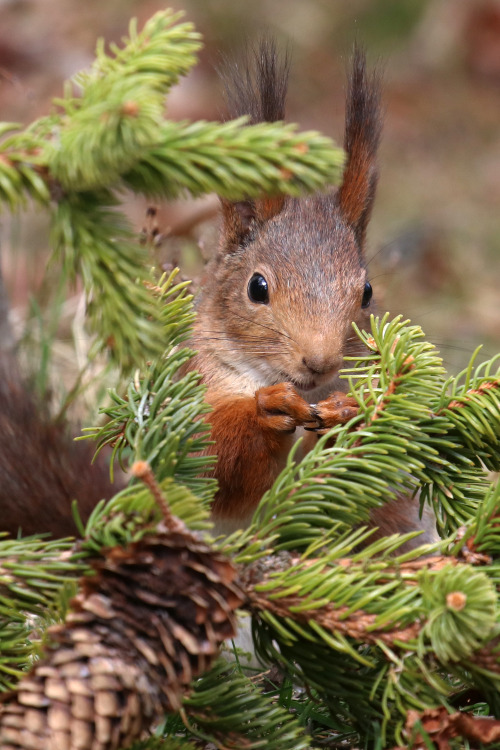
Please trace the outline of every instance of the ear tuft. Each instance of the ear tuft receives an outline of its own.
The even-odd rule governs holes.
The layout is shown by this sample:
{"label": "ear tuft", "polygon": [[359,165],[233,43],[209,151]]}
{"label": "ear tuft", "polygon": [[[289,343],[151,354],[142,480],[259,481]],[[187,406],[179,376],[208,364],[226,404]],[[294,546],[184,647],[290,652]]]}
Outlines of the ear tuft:
{"label": "ear tuft", "polygon": [[[243,65],[226,61],[220,74],[224,84],[226,101],[230,117],[234,118],[248,114],[252,123],[272,122],[284,119],[289,67],[289,60],[286,52],[282,57],[278,54],[276,42],[272,37],[264,37],[255,49],[248,50]],[[241,246],[245,241],[253,225],[262,225],[282,211],[285,201],[284,196],[275,196],[251,200],[245,200],[232,203],[221,198],[223,217],[223,241],[226,248]]]}
{"label": "ear tuft", "polygon": [[287,53],[281,56],[278,54],[276,40],[271,37],[263,37],[256,47],[248,49],[242,64],[226,60],[220,73],[224,86],[226,103],[229,115],[232,119],[248,114],[252,123],[272,122],[284,119],[289,70],[289,57]]}
{"label": "ear tuft", "polygon": [[365,53],[359,48],[355,46],[348,86],[346,105],[346,122],[344,146],[347,156],[347,161],[338,195],[339,205],[346,220],[353,228],[359,244],[363,245],[375,195],[378,173],[376,161],[376,155],[381,132],[380,95],[380,79],[377,73],[367,74]]}

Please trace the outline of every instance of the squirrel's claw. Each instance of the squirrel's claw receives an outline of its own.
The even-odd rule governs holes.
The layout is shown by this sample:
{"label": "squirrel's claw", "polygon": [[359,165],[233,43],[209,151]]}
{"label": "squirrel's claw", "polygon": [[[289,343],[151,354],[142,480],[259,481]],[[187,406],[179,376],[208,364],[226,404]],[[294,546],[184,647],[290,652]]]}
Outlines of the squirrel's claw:
{"label": "squirrel's claw", "polygon": [[311,428],[319,435],[323,435],[330,429],[340,424],[345,424],[358,414],[358,405],[357,400],[341,392],[335,392],[326,399],[313,406],[313,413],[318,424],[316,428]]}
{"label": "squirrel's claw", "polygon": [[306,431],[317,432],[318,430],[323,428],[323,422],[319,413],[317,404],[309,404],[312,419],[306,422],[304,422],[303,426]]}

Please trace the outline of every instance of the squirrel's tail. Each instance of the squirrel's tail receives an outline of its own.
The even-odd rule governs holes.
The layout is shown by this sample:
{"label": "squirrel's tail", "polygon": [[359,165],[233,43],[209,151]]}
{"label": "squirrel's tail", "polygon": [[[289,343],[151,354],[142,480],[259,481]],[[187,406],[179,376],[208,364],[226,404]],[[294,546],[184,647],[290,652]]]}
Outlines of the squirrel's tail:
{"label": "squirrel's tail", "polygon": [[2,378],[0,386],[0,530],[23,536],[49,532],[54,538],[78,534],[72,514],[72,500],[77,499],[79,514],[85,523],[99,499],[111,497],[114,493],[104,460],[91,464],[93,450],[91,445],[73,441],[67,425],[53,423],[25,386],[17,381]]}

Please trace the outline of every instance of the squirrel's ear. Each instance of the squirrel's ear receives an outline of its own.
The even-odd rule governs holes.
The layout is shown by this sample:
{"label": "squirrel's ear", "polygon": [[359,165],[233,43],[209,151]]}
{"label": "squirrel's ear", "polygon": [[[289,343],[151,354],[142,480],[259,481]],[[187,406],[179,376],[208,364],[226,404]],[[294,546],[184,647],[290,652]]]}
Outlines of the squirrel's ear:
{"label": "squirrel's ear", "polygon": [[232,202],[221,198],[223,222],[223,236],[224,244],[226,248],[241,246],[245,241],[251,229],[261,227],[270,219],[277,215],[282,210],[285,201],[284,196],[274,196],[253,201],[247,200]]}
{"label": "squirrel's ear", "polygon": [[380,138],[381,126],[379,76],[375,73],[369,76],[366,70],[366,62],[365,53],[355,46],[351,72],[349,78],[346,106],[346,122],[344,146],[347,156],[347,160],[342,183],[339,189],[338,198],[340,209],[346,221],[352,226],[359,244],[363,245],[375,195],[378,173],[376,161],[376,154]]}
{"label": "squirrel's ear", "polygon": [[245,200],[236,202],[231,202],[221,197],[223,225],[222,230],[223,245],[228,248],[239,246],[243,243],[251,228],[256,218],[255,203],[249,200]]}

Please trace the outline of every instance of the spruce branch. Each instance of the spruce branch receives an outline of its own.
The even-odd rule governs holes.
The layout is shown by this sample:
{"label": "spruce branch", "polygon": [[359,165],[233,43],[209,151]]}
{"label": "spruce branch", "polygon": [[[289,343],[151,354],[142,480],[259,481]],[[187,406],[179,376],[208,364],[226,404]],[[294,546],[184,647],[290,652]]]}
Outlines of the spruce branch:
{"label": "spruce branch", "polygon": [[[251,611],[257,652],[276,661],[312,689],[336,731],[359,745],[420,742],[426,732],[439,746],[462,737],[477,742],[497,741],[497,722],[486,725],[456,708],[457,696],[470,687],[500,716],[500,564],[500,491],[485,471],[500,468],[500,375],[497,358],[476,367],[474,358],[461,376],[447,379],[438,353],[424,338],[420,328],[400,319],[372,319],[370,331],[358,333],[367,350],[345,374],[360,408],[358,417],[324,435],[300,463],[293,453],[275,484],[263,498],[249,529],[213,544],[200,535],[210,528],[209,506],[215,490],[204,391],[198,375],[185,372],[193,310],[184,284],[146,274],[147,260],[119,209],[118,191],[131,188],[147,195],[175,196],[187,190],[196,195],[212,190],[229,199],[316,190],[339,177],[343,159],[326,138],[275,123],[247,126],[243,120],[227,123],[170,123],[163,119],[164,97],[173,83],[191,67],[200,40],[191,27],[169,11],[155,15],[140,33],[133,25],[122,48],[99,46],[95,66],[75,79],[78,91],[68,86],[54,113],[19,133],[9,124],[0,127],[0,199],[15,209],[28,197],[47,207],[53,200],[53,236],[57,260],[84,280],[92,329],[122,368],[138,367],[125,393],[113,392],[105,426],[90,430],[101,448],[109,443],[122,462],[140,461],[135,483],[93,511],[80,544],[15,541],[0,547],[0,688],[9,687],[38,648],[29,642],[34,618],[55,614],[76,573],[86,573],[68,620],[49,632],[52,642],[13,695],[4,698],[0,722],[2,748],[48,747],[118,748],[140,739],[142,730],[162,721],[164,711],[176,712],[168,731],[136,747],[189,747],[192,738],[233,746],[301,749],[308,744],[296,719],[235,668],[213,663],[221,643],[235,632],[237,606]],[[370,544],[369,513],[401,493],[420,493],[421,503],[432,503],[444,541],[403,554],[399,547],[413,535],[389,537]],[[444,730],[432,735],[437,719]]]}
{"label": "spruce branch", "polygon": [[[305,555],[283,570],[268,571],[260,562],[246,567],[241,577],[248,596],[251,611],[266,619],[266,614],[296,623],[307,629],[312,624],[313,629],[328,631],[338,639],[337,647],[362,663],[366,659],[348,646],[345,637],[370,645],[386,644],[396,651],[401,648],[414,649],[419,638],[425,654],[424,640],[430,638],[433,651],[443,664],[467,658],[495,633],[497,610],[497,597],[494,586],[485,572],[442,555],[417,560],[423,549],[405,555],[392,559],[386,555],[392,540],[385,540],[383,550],[379,541],[352,558],[339,557],[352,547],[352,539],[346,538],[343,546],[337,543],[331,551],[323,548],[321,558],[313,559]],[[329,644],[335,648],[334,638],[328,637]]]}
{"label": "spruce branch", "polygon": [[208,438],[209,427],[201,418],[211,409],[204,401],[205,390],[197,373],[189,372],[181,376],[179,371],[192,355],[191,349],[179,346],[188,336],[193,318],[192,297],[186,294],[186,283],[174,284],[177,270],[168,277],[164,277],[151,291],[161,305],[162,344],[164,355],[145,367],[144,374],[138,373],[130,382],[125,396],[111,391],[112,405],[101,410],[109,419],[103,427],[90,428],[86,430],[88,436],[96,439],[98,452],[106,445],[112,445],[115,453],[122,463],[126,455],[132,455],[134,459],[147,461],[159,482],[171,478],[191,489],[200,499],[211,500],[215,491],[215,480],[202,475],[211,469],[214,459],[206,455],[210,444]]}
{"label": "spruce branch", "polygon": [[201,45],[200,38],[190,23],[177,23],[183,14],[166,11],[156,13],[138,34],[135,21],[130,23],[130,38],[124,40],[122,49],[112,44],[113,55],[106,55],[102,39],[98,44],[96,60],[89,73],[82,72],[74,78],[81,90],[81,95],[76,99],[70,91],[67,98],[56,100],[66,115],[62,119],[48,156],[51,172],[66,189],[85,190],[106,187],[113,183],[125,172],[150,148],[159,142],[165,95],[180,76],[186,74],[196,61],[195,53]]}
{"label": "spruce branch", "polygon": [[247,677],[237,668],[231,668],[226,662],[220,661],[206,674],[194,683],[192,691],[182,704],[181,715],[189,730],[194,736],[204,740],[214,742],[217,747],[254,750],[264,747],[268,750],[305,750],[310,747],[308,738],[296,719],[270,695],[265,695],[254,681]]}
{"label": "spruce branch", "polygon": [[497,357],[490,361],[469,372],[473,382],[467,382],[457,389],[457,382],[460,383],[460,375],[454,385],[453,392],[446,403],[441,407],[468,450],[491,471],[500,471],[500,465],[500,435],[496,427],[499,421],[500,399],[500,377],[482,373],[486,364],[491,371],[491,366],[496,362]]}
{"label": "spruce branch", "polygon": [[213,458],[197,454],[207,449],[209,427],[199,418],[210,410],[203,400],[204,388],[199,385],[199,376],[191,372],[177,380],[173,378],[179,366],[191,356],[190,351],[182,350],[177,352],[165,363],[161,361],[154,363],[143,378],[138,378],[130,383],[125,398],[113,393],[113,405],[102,410],[111,419],[104,427],[88,430],[89,435],[98,439],[98,450],[107,444],[113,444],[115,453],[122,457],[131,450],[135,459],[147,460],[160,481],[169,477],[183,483],[199,496],[211,500],[215,491],[214,479],[198,475],[213,465]]}
{"label": "spruce branch", "polygon": [[150,465],[144,461],[135,461],[131,468],[132,475],[141,480],[149,489],[157,505],[161,512],[163,524],[167,530],[179,532],[185,531],[186,527],[172,512],[169,504],[167,500],[155,478]]}
{"label": "spruce branch", "polygon": [[1,606],[20,609],[30,607],[32,614],[41,614],[45,608],[50,607],[61,583],[80,574],[81,568],[71,553],[72,547],[72,540],[45,541],[39,538],[8,539],[4,537],[0,542],[0,588]]}
{"label": "spruce branch", "polygon": [[[118,192],[131,188],[146,195],[175,196],[189,189],[195,195],[218,190],[221,195],[235,198],[273,192],[291,194],[320,189],[339,178],[344,154],[328,139],[315,133],[296,134],[291,126],[278,124],[247,127],[242,120],[234,123],[172,123],[164,120],[165,97],[172,85],[193,66],[201,40],[190,23],[179,23],[180,14],[165,11],[155,14],[140,32],[132,22],[128,39],[106,52],[102,41],[98,46],[96,62],[90,71],[80,73],[66,88],[64,97],[55,100],[53,113],[36,121],[24,131],[11,133],[0,144],[0,198],[13,211],[30,198],[49,208],[52,200],[52,240],[56,258],[74,273],[82,275],[89,305],[90,330],[97,335],[97,347],[108,350],[114,362],[126,370],[162,353],[159,311],[145,287],[147,258],[118,209]],[[0,124],[0,136],[16,129],[16,125]]]}
{"label": "spruce branch", "polygon": [[281,123],[264,123],[246,126],[247,118],[240,118],[223,124],[202,122],[188,123],[163,122],[159,142],[124,177],[125,184],[133,190],[149,195],[172,198],[187,190],[194,196],[210,192],[233,199],[258,196],[264,193],[284,193],[293,195],[318,190],[325,184],[335,184],[340,179],[344,161],[343,152],[333,148],[331,140],[313,131],[297,134],[295,126]]}
{"label": "spruce branch", "polygon": [[108,87],[101,82],[99,95],[95,102],[82,101],[83,106],[71,118],[68,124],[61,128],[57,142],[50,147],[47,155],[52,174],[65,190],[97,190],[116,183],[122,173],[128,170],[147,150],[157,143],[163,111],[163,102],[159,96],[153,97],[150,89],[141,86],[141,81],[132,79],[108,82]]}
{"label": "spruce branch", "polygon": [[122,40],[122,48],[113,43],[109,46],[111,54],[106,54],[104,40],[98,40],[95,59],[89,74],[81,73],[76,80],[86,92],[91,83],[105,77],[114,76],[118,78],[126,78],[136,75],[143,76],[144,84],[152,86],[165,96],[169,89],[181,76],[186,75],[196,62],[196,52],[202,47],[201,36],[190,22],[178,23],[185,13],[168,9],[156,13],[145,24],[140,33],[137,28],[137,21],[133,18],[129,25],[129,37]]}
{"label": "spruce branch", "polygon": [[[463,680],[489,681],[489,694],[498,690],[498,596],[486,569],[477,569],[446,556],[417,559],[422,550],[394,558],[381,556],[379,542],[350,558],[342,557],[352,540],[345,539],[345,546],[323,547],[319,558],[289,556],[273,567],[258,562],[245,567],[240,575],[240,582],[249,599],[247,604],[254,616],[255,641],[262,656],[280,661],[288,670],[314,687],[331,702],[341,701],[347,714],[362,733],[368,731],[367,717],[380,712],[384,735],[400,737],[408,710],[435,704],[439,699],[445,706],[452,689],[444,675],[453,671]],[[390,677],[391,671],[398,675],[395,681]],[[437,670],[436,656],[442,664]]]}
{"label": "spruce branch", "polygon": [[[359,403],[359,415],[346,425],[336,427],[323,436],[314,448],[297,464],[292,451],[286,466],[257,508],[252,525],[228,540],[239,562],[247,562],[265,555],[265,544],[273,543],[275,549],[304,549],[322,534],[338,534],[368,521],[370,510],[402,494],[421,493],[421,501],[433,504],[439,529],[444,536],[471,522],[492,484],[480,458],[496,455],[497,437],[500,432],[500,393],[496,387],[477,388],[473,398],[468,398],[459,410],[461,419],[466,419],[471,410],[487,409],[489,430],[471,424],[467,432],[456,429],[456,410],[443,410],[443,391],[449,392],[455,380],[446,380],[440,356],[433,345],[425,341],[420,327],[410,325],[400,317],[390,320],[386,314],[382,319],[372,318],[370,332],[357,332],[367,349],[367,354],[354,358],[357,367],[343,371],[350,382],[350,391]],[[488,383],[492,381],[493,361],[480,366]]]}
{"label": "spruce branch", "polygon": [[[73,552],[70,540],[46,541],[34,538],[25,538],[21,540],[1,539],[0,547],[0,690],[12,689],[16,680],[22,676],[22,671],[27,667],[36,648],[32,634],[36,622],[46,617],[48,612],[57,613],[61,590],[68,582],[75,581],[86,567]],[[28,620],[25,612],[29,613]]]}
{"label": "spruce branch", "polygon": [[[493,583],[485,571],[472,568],[468,565],[459,565],[454,567],[446,567],[433,575],[425,571],[419,576],[419,583],[422,594],[424,609],[427,615],[427,620],[421,632],[422,639],[429,638],[432,650],[442,664],[467,660],[487,641],[497,634],[498,609],[497,594]],[[421,639],[421,649],[425,648]]]}
{"label": "spruce branch", "polygon": [[469,555],[486,555],[486,561],[492,562],[490,555],[495,559],[500,556],[500,484],[497,480],[488,490],[481,505],[478,509],[474,523],[463,529],[460,538],[460,543]]}
{"label": "spruce branch", "polygon": [[[123,490],[108,502],[101,502],[90,516],[84,531],[82,547],[86,552],[94,555],[105,549],[119,545],[123,546],[138,541],[150,531],[152,525],[157,524],[161,519],[156,498],[149,489],[133,484]],[[157,484],[158,492],[167,497],[171,512],[189,528],[195,531],[209,530],[212,525],[209,520],[208,504],[194,494],[185,486],[174,482],[172,478],[168,477]]]}
{"label": "spruce branch", "polygon": [[77,273],[82,276],[88,299],[87,309],[90,327],[98,336],[98,343],[101,348],[106,348],[114,360],[126,370],[140,362],[148,355],[158,356],[163,350],[161,338],[161,313],[157,302],[147,289],[145,283],[148,277],[145,267],[146,256],[144,250],[136,240],[124,216],[115,209],[116,202],[110,194],[81,193],[60,201],[54,211],[51,238],[56,259],[63,264],[70,278]]}
{"label": "spruce branch", "polygon": [[[255,640],[260,654],[278,661],[317,690],[326,700],[342,703],[344,715],[360,731],[367,732],[375,714],[380,718],[382,736],[401,738],[408,709],[423,711],[441,701],[444,707],[452,690],[447,673],[466,683],[473,679],[490,698],[498,688],[497,650],[499,613],[494,582],[499,576],[488,555],[470,548],[495,534],[499,500],[481,468],[473,464],[481,494],[476,502],[469,502],[465,528],[439,545],[397,555],[405,536],[382,539],[359,552],[354,550],[370,536],[362,527],[352,533],[352,525],[366,519],[370,507],[393,495],[396,487],[421,487],[438,470],[462,481],[471,473],[469,460],[452,462],[452,451],[463,451],[455,426],[441,407],[445,386],[449,395],[455,382],[446,381],[439,356],[432,346],[423,340],[421,330],[398,319],[390,322],[373,320],[371,334],[361,334],[369,349],[361,368],[349,372],[351,387],[360,405],[360,415],[348,426],[334,428],[298,466],[291,460],[261,504],[252,528],[219,543],[242,566],[238,577],[255,621]],[[129,448],[140,446],[138,425],[147,424],[151,413],[138,411],[122,433]],[[459,495],[457,512],[452,505],[449,526],[457,528],[462,519]],[[494,388],[475,389],[474,399],[490,398]],[[161,444],[165,427],[151,433],[151,446]],[[152,414],[152,423],[160,425],[162,408]],[[178,348],[163,360],[162,367],[180,354]],[[302,557],[283,551],[289,549],[304,549]],[[326,445],[332,435],[337,438],[334,447]]]}
{"label": "spruce branch", "polygon": [[19,133],[20,126],[12,123],[0,123],[0,138],[9,133],[13,133],[0,142],[0,202],[13,211],[25,206],[27,198],[31,198],[37,203],[47,207],[50,199],[50,189],[48,184],[45,163],[42,153],[42,141],[29,132]]}
{"label": "spruce branch", "polygon": [[389,322],[386,315],[382,320],[372,318],[371,335],[360,333],[360,337],[367,345],[367,354],[358,358],[356,372],[347,371],[351,381],[351,393],[359,402],[359,415],[346,425],[337,427],[321,438],[313,450],[296,466],[291,455],[286,467],[273,486],[264,496],[254,517],[254,523],[235,543],[243,545],[251,541],[253,546],[244,548],[245,561],[253,554],[261,555],[256,540],[272,539],[276,549],[305,547],[316,539],[319,528],[325,533],[336,533],[367,521],[371,509],[395,497],[402,491],[412,494],[424,478],[423,472],[426,462],[439,461],[438,451],[433,445],[433,435],[420,429],[420,423],[430,415],[432,398],[439,395],[444,372],[440,358],[432,345],[424,341],[421,329],[397,318]]}

